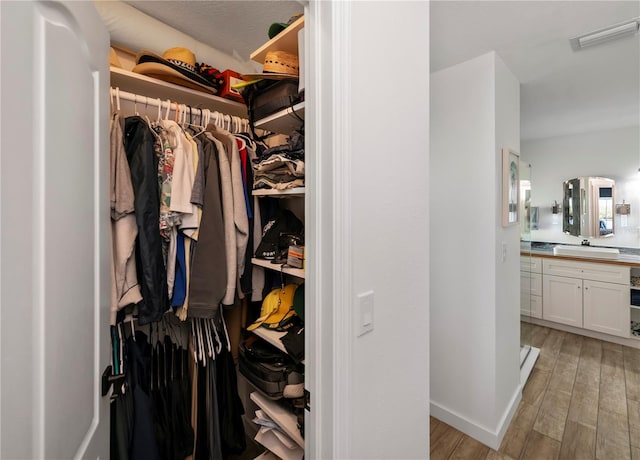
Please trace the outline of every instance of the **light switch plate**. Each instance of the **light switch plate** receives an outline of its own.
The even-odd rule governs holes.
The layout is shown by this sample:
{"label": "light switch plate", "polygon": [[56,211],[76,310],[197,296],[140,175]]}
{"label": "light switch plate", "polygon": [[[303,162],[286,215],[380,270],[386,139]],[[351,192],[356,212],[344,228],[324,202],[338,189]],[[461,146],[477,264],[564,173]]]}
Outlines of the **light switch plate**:
{"label": "light switch plate", "polygon": [[356,321],[357,337],[361,336],[374,330],[374,291],[368,291],[357,295],[356,303]]}

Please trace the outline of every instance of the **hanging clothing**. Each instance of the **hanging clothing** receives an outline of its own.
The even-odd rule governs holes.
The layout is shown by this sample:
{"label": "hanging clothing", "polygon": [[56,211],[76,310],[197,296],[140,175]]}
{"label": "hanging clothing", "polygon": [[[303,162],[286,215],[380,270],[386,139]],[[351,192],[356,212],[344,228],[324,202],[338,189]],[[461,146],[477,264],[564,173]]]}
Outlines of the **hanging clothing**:
{"label": "hanging clothing", "polygon": [[150,395],[150,374],[149,369],[151,354],[151,347],[147,341],[146,335],[140,331],[136,331],[134,340],[133,335],[127,339],[127,346],[129,357],[129,363],[127,375],[128,386],[133,393],[133,403],[134,411],[129,458],[133,460],[160,460],[155,434],[152,403]]}
{"label": "hanging clothing", "polygon": [[117,311],[128,305],[139,303],[142,299],[140,288],[137,277],[136,264],[134,255],[135,243],[138,231],[136,221],[134,202],[134,194],[130,171],[123,144],[122,121],[116,113],[111,119],[110,142],[110,190],[111,224],[111,274],[112,278],[111,289],[111,295],[110,324],[115,325]]}
{"label": "hanging clothing", "polygon": [[131,177],[135,195],[135,212],[138,231],[136,242],[136,266],[142,290],[142,300],[138,305],[138,316],[140,325],[159,320],[164,312],[168,310],[169,302],[165,267],[162,252],[162,244],[159,229],[159,212],[160,206],[158,188],[158,160],[154,151],[155,137],[145,120],[137,116],[125,119],[124,140],[125,150],[131,173]]}
{"label": "hanging clothing", "polygon": [[[202,207],[202,214],[198,239],[191,264],[190,276],[188,314],[190,317],[211,318],[215,316],[218,307],[228,289],[228,259],[221,195],[221,176],[217,158],[220,156],[215,142],[206,137],[201,139],[203,150],[200,160],[205,178],[204,187],[194,188],[193,201]],[[195,194],[196,190],[201,191],[201,196]]]}

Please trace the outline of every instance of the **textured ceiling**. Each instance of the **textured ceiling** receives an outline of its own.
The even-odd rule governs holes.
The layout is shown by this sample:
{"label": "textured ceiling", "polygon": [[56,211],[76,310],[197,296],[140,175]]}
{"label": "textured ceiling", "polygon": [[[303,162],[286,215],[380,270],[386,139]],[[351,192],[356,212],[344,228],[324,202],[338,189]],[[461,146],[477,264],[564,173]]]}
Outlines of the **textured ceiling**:
{"label": "textured ceiling", "polygon": [[440,1],[431,3],[431,70],[436,71],[491,51],[495,50],[521,83],[521,135],[523,139],[548,137],[565,134],[640,124],[640,34],[577,52],[571,50],[569,38],[640,16],[640,1]]}
{"label": "textured ceiling", "polygon": [[225,52],[242,60],[247,60],[252,52],[268,40],[268,27],[275,22],[286,23],[294,13],[303,13],[303,5],[297,1],[271,0],[226,0],[224,1],[124,1],[128,4],[152,17],[185,33],[206,44]]}
{"label": "textured ceiling", "polygon": [[[521,135],[523,139],[548,137],[565,134],[640,124],[640,35],[573,53],[568,38],[640,16],[640,1],[601,1],[431,1],[431,70],[435,71],[495,50],[521,83]],[[297,1],[267,0],[237,0],[233,1],[125,1],[130,5],[159,20],[243,61],[268,39],[267,31],[272,22],[285,22],[295,13],[303,12],[303,5]]]}

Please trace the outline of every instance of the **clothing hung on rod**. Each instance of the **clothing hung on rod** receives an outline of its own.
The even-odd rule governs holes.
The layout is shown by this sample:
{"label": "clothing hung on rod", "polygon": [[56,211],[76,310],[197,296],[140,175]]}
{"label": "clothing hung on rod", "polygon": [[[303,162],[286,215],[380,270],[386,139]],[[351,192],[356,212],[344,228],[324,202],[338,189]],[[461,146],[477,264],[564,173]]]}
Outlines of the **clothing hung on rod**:
{"label": "clothing hung on rod", "polygon": [[[112,155],[112,214],[114,266],[113,271],[117,289],[113,292],[111,323],[115,323],[117,313],[127,306],[143,324],[156,321],[171,307],[182,320],[188,317],[213,317],[219,304],[230,306],[249,294],[252,301],[261,301],[264,289],[262,269],[250,265],[253,248],[260,243],[262,228],[259,205],[251,194],[257,147],[246,134],[237,136],[220,126],[240,128],[246,125],[239,119],[178,105],[167,101],[164,118],[160,113],[164,103],[154,100],[159,113],[155,121],[137,114],[123,118],[116,110],[112,123],[111,145]],[[168,114],[176,108],[176,117],[171,121]],[[134,101],[142,100],[141,96],[132,95]],[[215,123],[206,123],[213,118]],[[128,204],[121,196],[129,199]]]}
{"label": "clothing hung on rod", "polygon": [[[112,399],[112,459],[160,458],[164,459],[193,458],[220,459],[244,451],[245,435],[241,417],[244,411],[237,390],[236,373],[222,312],[222,306],[230,308],[246,295],[260,301],[264,287],[264,277],[257,276],[262,270],[251,266],[250,259],[261,237],[260,209],[251,193],[256,146],[248,136],[236,136],[225,128],[241,128],[243,124],[221,116],[214,117],[206,111],[192,110],[190,118],[184,107],[166,101],[166,113],[150,119],[149,114],[114,109],[111,127],[111,192],[113,275],[111,309],[114,372],[125,377]],[[158,325],[167,322],[170,316],[175,328],[195,326],[208,337],[208,348],[196,340],[196,345],[207,352],[198,359],[185,350],[193,348],[193,337],[175,343],[172,335],[161,336]],[[137,323],[134,334],[122,321],[126,318]],[[173,110],[177,116],[168,119]]]}

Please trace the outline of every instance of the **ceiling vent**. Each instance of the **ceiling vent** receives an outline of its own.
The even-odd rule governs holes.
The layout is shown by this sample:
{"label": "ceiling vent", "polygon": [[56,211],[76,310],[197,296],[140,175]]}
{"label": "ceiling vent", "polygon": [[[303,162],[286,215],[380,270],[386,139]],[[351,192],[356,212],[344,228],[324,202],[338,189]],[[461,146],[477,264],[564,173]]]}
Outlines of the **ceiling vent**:
{"label": "ceiling vent", "polygon": [[620,23],[604,28],[570,39],[571,45],[574,51],[577,51],[587,47],[593,46],[610,41],[636,34],[640,27],[640,18],[636,18],[631,20]]}

